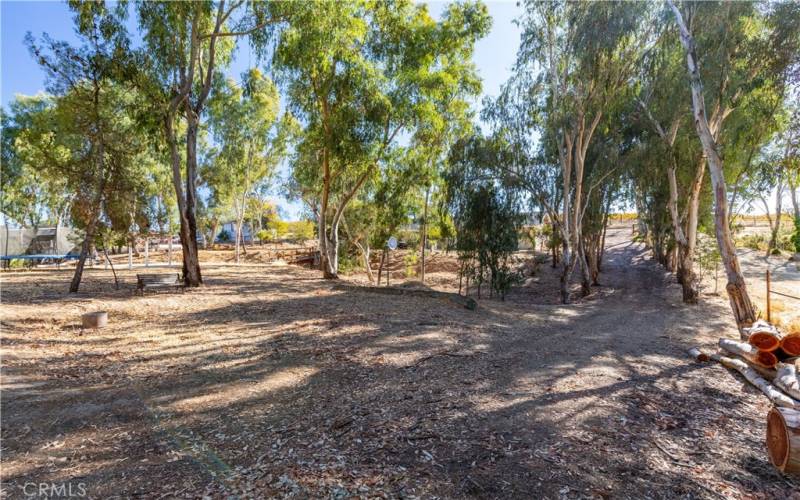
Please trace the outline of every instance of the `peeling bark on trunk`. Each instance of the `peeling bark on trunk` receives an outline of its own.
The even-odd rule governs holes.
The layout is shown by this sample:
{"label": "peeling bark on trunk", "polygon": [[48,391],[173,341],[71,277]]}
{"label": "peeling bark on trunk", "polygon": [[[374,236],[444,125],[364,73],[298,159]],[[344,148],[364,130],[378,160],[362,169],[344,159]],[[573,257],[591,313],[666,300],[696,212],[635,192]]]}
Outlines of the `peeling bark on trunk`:
{"label": "peeling bark on trunk", "polygon": [[782,201],[784,188],[783,181],[783,169],[779,169],[778,176],[777,189],[775,207],[775,218],[774,223],[770,218],[770,223],[771,233],[765,257],[769,257],[774,249],[777,247],[777,240],[780,229],[782,214]]}
{"label": "peeling bark on trunk", "polygon": [[798,199],[798,193],[797,195],[798,188],[791,179],[789,182],[790,192],[790,197],[793,207],[793,214],[795,219],[800,219],[800,202]]}
{"label": "peeling bark on trunk", "polygon": [[183,275],[186,287],[199,287],[202,283],[202,279],[199,262],[199,255],[197,241],[196,200],[197,154],[196,150],[198,125],[195,119],[191,118],[187,120],[187,143],[186,180],[186,197],[185,208],[186,230],[182,231],[183,261]]}
{"label": "peeling bark on trunk", "polygon": [[[692,183],[686,209],[685,229],[681,231],[682,240],[676,240],[678,248],[677,259],[678,280],[682,287],[683,302],[689,304],[697,304],[699,292],[698,288],[699,284],[694,271],[694,256],[697,239],[697,231],[699,215],[699,203],[705,169],[705,159],[701,158],[697,167],[695,177]],[[677,221],[679,226],[681,221]]]}
{"label": "peeling bark on trunk", "polygon": [[765,379],[760,376],[757,372],[743,361],[715,354],[711,354],[711,358],[728,368],[736,370],[749,382],[767,396],[773,404],[786,408],[800,409],[800,403],[786,395]]}
{"label": "peeling bark on trunk", "polygon": [[[181,171],[181,160],[178,150],[178,143],[173,124],[174,116],[170,115],[165,118],[164,127],[170,150],[173,186],[175,190],[179,217],[179,235],[182,249],[183,273],[185,285],[190,286],[197,286],[201,283],[196,241],[196,223],[193,212],[194,202],[194,197],[190,197],[192,201],[191,210],[188,202],[189,197],[185,196]],[[191,175],[187,175],[187,189],[193,187],[195,183],[191,179]],[[192,221],[195,221],[194,226],[194,232],[192,228]],[[190,134],[187,130],[187,142]],[[186,173],[191,174],[194,170]],[[189,147],[187,143],[187,152]]]}
{"label": "peeling bark on trunk", "polygon": [[699,200],[705,168],[705,158],[701,157],[696,168],[696,173],[690,189],[686,207],[685,228],[678,211],[679,195],[677,176],[678,161],[674,147],[681,120],[679,115],[672,120],[669,129],[665,130],[650,112],[645,102],[639,101],[640,105],[658,134],[669,150],[670,163],[667,169],[667,177],[669,189],[669,197],[667,205],[676,246],[674,258],[674,266],[667,266],[669,271],[676,270],[677,281],[682,285],[683,303],[695,304],[699,295],[697,282],[693,267],[694,250],[696,246]]}
{"label": "peeling bark on trunk", "polygon": [[573,268],[570,250],[567,244],[565,243],[562,245],[563,253],[561,261],[560,288],[560,295],[562,304],[568,304],[570,300],[569,281]]}
{"label": "peeling bark on trunk", "polygon": [[741,272],[735,251],[735,247],[728,222],[727,196],[722,159],[719,154],[716,142],[709,128],[705,107],[702,82],[700,76],[698,62],[694,40],[683,20],[681,13],[671,0],[667,0],[673,11],[680,29],[681,41],[687,53],[687,65],[691,83],[693,115],[698,135],[708,162],[715,202],[715,222],[716,236],[722,261],[726,271],[728,282],[726,287],[729,297],[730,304],[740,331],[755,321],[755,312],[749,297],[744,279]]}
{"label": "peeling bark on trunk", "polygon": [[361,243],[357,243],[356,246],[361,252],[364,263],[365,269],[367,273],[370,283],[375,283],[375,278],[371,267],[370,260],[370,251],[369,244],[363,245]]}

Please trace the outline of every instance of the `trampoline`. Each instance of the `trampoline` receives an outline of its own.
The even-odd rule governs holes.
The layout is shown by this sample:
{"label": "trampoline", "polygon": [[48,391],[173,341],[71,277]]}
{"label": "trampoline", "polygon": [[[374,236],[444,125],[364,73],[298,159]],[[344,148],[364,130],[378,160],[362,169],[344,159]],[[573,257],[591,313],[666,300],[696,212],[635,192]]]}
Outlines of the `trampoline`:
{"label": "trampoline", "polygon": [[24,254],[20,255],[14,255],[0,256],[0,261],[4,269],[9,269],[11,260],[25,260],[27,265],[46,264],[59,264],[67,260],[77,260],[80,256],[76,254]]}

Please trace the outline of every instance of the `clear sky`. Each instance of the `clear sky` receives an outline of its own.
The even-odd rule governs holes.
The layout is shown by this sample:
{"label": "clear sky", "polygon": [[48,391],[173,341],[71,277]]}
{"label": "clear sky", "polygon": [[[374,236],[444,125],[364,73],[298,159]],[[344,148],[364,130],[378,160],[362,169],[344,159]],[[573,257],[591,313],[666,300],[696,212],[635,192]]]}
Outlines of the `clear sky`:
{"label": "clear sky", "polygon": [[[22,42],[28,30],[37,37],[46,32],[55,40],[75,41],[72,16],[65,2],[49,1],[14,1],[0,0],[0,90],[2,105],[6,107],[16,94],[35,94],[44,90],[44,73],[32,58]],[[508,77],[516,55],[520,30],[513,22],[520,12],[515,1],[486,1],[493,20],[491,33],[476,44],[475,61],[484,82],[484,95],[496,95],[501,85]],[[230,74],[238,77],[248,65],[248,50],[244,48],[238,52],[236,60],[229,69]],[[300,209],[299,205],[275,198],[291,219],[297,217]],[[448,2],[428,2],[432,16],[438,17]],[[135,38],[135,20],[129,20],[129,30]]]}

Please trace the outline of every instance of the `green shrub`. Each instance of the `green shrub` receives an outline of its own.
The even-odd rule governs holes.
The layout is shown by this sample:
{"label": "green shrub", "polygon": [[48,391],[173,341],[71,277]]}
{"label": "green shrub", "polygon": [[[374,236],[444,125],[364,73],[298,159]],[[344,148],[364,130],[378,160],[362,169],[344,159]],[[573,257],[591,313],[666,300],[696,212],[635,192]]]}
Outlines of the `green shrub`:
{"label": "green shrub", "polygon": [[264,242],[266,241],[270,241],[272,238],[272,231],[265,229],[260,229],[256,234],[256,238],[260,241]]}
{"label": "green shrub", "polygon": [[360,264],[359,259],[359,255],[354,252],[340,251],[338,258],[338,268],[341,273],[346,274],[352,273],[354,271],[359,268]]}
{"label": "green shrub", "polygon": [[232,235],[226,230],[224,229],[218,234],[217,239],[220,243],[221,242],[227,243],[232,241]]}
{"label": "green shrub", "polygon": [[416,252],[410,252],[405,255],[404,259],[404,263],[406,267],[406,277],[411,277],[416,275],[416,269],[418,262],[418,256]]}
{"label": "green shrub", "polygon": [[743,235],[739,238],[738,245],[739,246],[747,248],[758,251],[760,250],[762,251],[767,249],[768,243],[768,239],[766,235],[757,233],[758,234],[751,234]]}
{"label": "green shrub", "polygon": [[793,251],[796,253],[800,253],[800,217],[796,217],[794,220],[794,231],[792,236],[790,240],[793,246]]}
{"label": "green shrub", "polygon": [[315,230],[314,223],[310,221],[305,220],[301,221],[288,222],[288,232],[294,240],[301,241],[309,240],[315,238]]}

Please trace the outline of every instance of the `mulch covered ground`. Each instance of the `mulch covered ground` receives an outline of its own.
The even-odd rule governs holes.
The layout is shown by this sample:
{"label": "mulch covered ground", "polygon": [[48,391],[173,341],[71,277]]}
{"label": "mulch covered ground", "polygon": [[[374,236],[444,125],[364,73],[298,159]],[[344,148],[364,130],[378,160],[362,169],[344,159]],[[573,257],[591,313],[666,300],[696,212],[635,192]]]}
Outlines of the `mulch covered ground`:
{"label": "mulch covered ground", "polygon": [[[769,463],[763,446],[768,401],[735,375],[714,364],[695,364],[684,355],[689,345],[713,346],[720,335],[735,337],[725,303],[712,296],[696,309],[682,307],[678,287],[634,245],[612,231],[602,285],[593,296],[567,307],[551,303],[558,283],[547,266],[505,302],[482,299],[474,312],[444,300],[335,290],[314,271],[284,265],[207,267],[203,289],[134,296],[135,271],[122,270],[123,289],[115,291],[110,271],[91,270],[79,296],[67,296],[68,271],[3,274],[2,483],[8,498],[20,498],[26,483],[83,484],[89,497],[197,498],[286,496],[344,498],[357,497],[740,498],[800,498],[800,481],[779,475]],[[84,332],[79,325],[82,312],[109,310],[108,328]]]}

